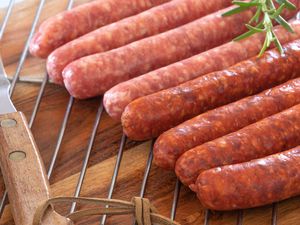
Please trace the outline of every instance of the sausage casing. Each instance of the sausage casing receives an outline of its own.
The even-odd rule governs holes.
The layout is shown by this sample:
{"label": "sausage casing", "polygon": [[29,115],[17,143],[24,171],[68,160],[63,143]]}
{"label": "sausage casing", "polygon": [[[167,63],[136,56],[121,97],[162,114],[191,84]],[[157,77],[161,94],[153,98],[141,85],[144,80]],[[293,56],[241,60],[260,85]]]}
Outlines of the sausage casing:
{"label": "sausage casing", "polygon": [[260,58],[255,57],[239,63],[225,70],[211,73],[187,82],[175,87],[168,89],[137,99],[129,104],[126,108],[122,116],[122,123],[125,134],[132,139],[137,140],[143,140],[158,136],[161,133],[185,121],[206,111],[229,103],[235,101],[244,97],[249,96],[287,81],[300,75],[300,39],[284,45],[285,54],[281,55],[276,49],[268,51]]}
{"label": "sausage casing", "polygon": [[198,197],[204,206],[213,210],[227,210],[242,209],[256,207],[280,201],[300,194],[300,187],[299,182],[300,178],[300,174],[299,170],[300,166],[300,146],[287,151],[248,162],[216,168],[205,171],[198,176],[196,184]]}
{"label": "sausage casing", "polygon": [[53,82],[61,84],[63,83],[62,74],[63,69],[71,62],[84,56],[107,51],[127,44],[140,39],[154,35],[179,26],[218,10],[226,7],[231,4],[231,0],[217,0],[213,1],[197,0],[174,0],[150,9],[141,13],[100,28],[66,44],[57,49],[49,55],[47,63],[47,70],[50,78]]}
{"label": "sausage casing", "polygon": [[171,0],[96,0],[79,6],[78,6],[68,11],[63,12],[51,17],[41,24],[38,31],[34,36],[30,44],[30,50],[31,54],[38,57],[45,58],[56,48],[78,37],[104,25],[108,24],[121,19],[125,17],[133,15],[157,5],[170,1]]}
{"label": "sausage casing", "polygon": [[143,39],[113,50],[84,57],[74,61],[67,66],[63,71],[64,84],[71,95],[76,98],[83,99],[100,95],[115,85],[119,83],[153,70],[184,59],[224,43],[242,33],[246,30],[244,23],[250,19],[255,13],[249,10],[233,16],[227,17],[221,17],[223,13],[228,11],[228,8],[201,18],[187,24],[163,33]]}
{"label": "sausage casing", "polygon": [[166,169],[174,169],[176,161],[184,152],[199,145],[238,130],[248,125],[256,122],[271,115],[275,114],[300,103],[300,78],[297,78],[253,96],[248,97],[227,105],[215,109],[199,115],[163,133],[156,141],[154,147],[154,161],[156,165]]}
{"label": "sausage casing", "polygon": [[279,113],[273,115],[225,136],[203,144],[185,152],[176,162],[175,170],[176,174],[183,183],[190,186],[191,190],[195,190],[195,185],[194,185],[199,174],[205,170],[219,166],[235,164],[263,157],[289,149],[298,146],[300,143],[300,104]]}
{"label": "sausage casing", "polygon": [[[200,76],[211,72],[225,69],[241,61],[245,60],[258,54],[264,42],[265,34],[261,33],[258,33],[244,40],[237,42],[230,42],[187,59],[156,70],[121,83],[115,86],[106,92],[103,99],[105,109],[112,118],[116,120],[120,120],[125,107],[131,102],[140,97],[152,94],[157,92],[180,84]],[[282,44],[295,40],[300,38],[300,20],[296,20],[290,23],[295,33],[286,32],[286,29],[281,26],[274,27],[274,32]]]}
{"label": "sausage casing", "polygon": [[[131,43],[127,45],[104,53],[100,53],[84,57],[74,61],[67,66],[63,71],[64,84],[71,95],[76,98],[83,99],[100,95],[118,83],[128,80],[153,70],[187,58],[199,53],[220,45],[232,39],[246,30],[245,24],[253,15],[256,9],[249,10],[227,17],[222,17],[223,13],[230,9],[225,9],[209,15],[169,31]],[[290,18],[295,15],[297,11],[284,10],[283,15],[286,18]],[[300,0],[291,0],[299,8],[300,6]]]}

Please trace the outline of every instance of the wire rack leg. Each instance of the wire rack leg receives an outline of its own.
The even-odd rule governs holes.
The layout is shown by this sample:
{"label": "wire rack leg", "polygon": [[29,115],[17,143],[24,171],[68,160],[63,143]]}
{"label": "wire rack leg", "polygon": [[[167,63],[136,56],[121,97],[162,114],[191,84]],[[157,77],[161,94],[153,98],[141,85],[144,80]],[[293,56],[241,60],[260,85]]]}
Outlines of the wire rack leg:
{"label": "wire rack leg", "polygon": [[2,39],[4,32],[8,22],[8,20],[11,14],[15,0],[10,0],[9,4],[7,8],[6,13],[4,17],[3,21],[1,25],[0,34],[0,40]]}
{"label": "wire rack leg", "polygon": [[243,223],[243,217],[244,211],[243,210],[239,210],[237,214],[237,225],[242,225]]}
{"label": "wire rack leg", "polygon": [[175,220],[177,209],[179,197],[180,195],[181,183],[178,178],[176,181],[175,187],[173,200],[172,204],[171,213],[171,220]]}
{"label": "wire rack leg", "polygon": [[43,7],[45,3],[45,0],[41,0],[36,13],[29,35],[26,42],[25,46],[23,50],[15,73],[13,77],[12,83],[11,84],[10,95],[11,97],[13,93],[21,71],[28,53],[30,42],[32,38],[39,20]]}
{"label": "wire rack leg", "polygon": [[[74,197],[79,197],[84,180],[88,165],[91,153],[94,143],[97,132],[100,122],[103,111],[104,107],[103,109],[102,98],[101,101],[96,117],[96,118],[93,129],[91,135],[87,150],[86,155],[84,159],[82,167],[78,181],[75,192]],[[71,207],[70,212],[71,213],[75,212],[76,207],[76,203],[73,203]]]}
{"label": "wire rack leg", "polygon": [[[51,177],[56,161],[60,148],[64,135],[67,123],[73,106],[74,100],[74,98],[70,96],[69,102],[67,108],[62,124],[59,135],[55,150],[51,159],[50,165],[47,173],[48,179]],[[69,0],[68,3],[66,10],[70,10],[72,7],[74,3],[74,0]],[[47,78],[48,80],[48,76],[47,74]]]}
{"label": "wire rack leg", "polygon": [[0,205],[0,213],[1,217],[4,211],[6,203],[7,205],[8,199],[8,194],[6,189],[1,200]]}
{"label": "wire rack leg", "polygon": [[274,203],[272,206],[272,218],[271,225],[277,225],[277,221],[278,207],[278,203]]}
{"label": "wire rack leg", "polygon": [[[125,134],[123,134],[121,140],[119,151],[117,157],[115,166],[112,178],[111,183],[109,190],[108,197],[106,198],[111,199],[112,197],[116,182],[120,167],[121,162],[123,155],[124,150],[127,140],[127,138]],[[106,219],[107,217],[105,214],[101,219],[100,224],[103,225],[106,223]]]}
{"label": "wire rack leg", "polygon": [[53,172],[54,167],[56,162],[59,151],[62,143],[67,125],[72,109],[74,101],[74,98],[72,97],[70,97],[65,114],[59,134],[55,150],[51,159],[51,161],[49,167],[47,175],[49,179],[50,178]]}
{"label": "wire rack leg", "polygon": [[209,225],[209,221],[210,215],[211,213],[209,209],[206,209],[205,212],[204,221],[204,225]]}
{"label": "wire rack leg", "polygon": [[42,82],[40,90],[38,94],[36,102],[34,106],[32,114],[29,122],[29,126],[30,128],[32,127],[36,117],[37,113],[39,109],[40,104],[45,90],[46,85],[48,81],[48,76],[46,73],[45,75]]}
{"label": "wire rack leg", "polygon": [[[155,139],[152,139],[151,144],[150,150],[146,165],[143,179],[141,186],[140,195],[140,197],[144,197],[146,189],[146,187],[147,183],[151,168],[153,159],[153,148],[155,141]],[[133,219],[133,223],[131,224],[136,225],[137,225],[137,223],[135,219]]]}
{"label": "wire rack leg", "polygon": [[147,183],[151,168],[153,159],[153,148],[155,141],[156,140],[152,140],[151,143],[150,151],[149,154],[145,169],[144,175],[141,187],[140,196],[140,197],[144,197]]}

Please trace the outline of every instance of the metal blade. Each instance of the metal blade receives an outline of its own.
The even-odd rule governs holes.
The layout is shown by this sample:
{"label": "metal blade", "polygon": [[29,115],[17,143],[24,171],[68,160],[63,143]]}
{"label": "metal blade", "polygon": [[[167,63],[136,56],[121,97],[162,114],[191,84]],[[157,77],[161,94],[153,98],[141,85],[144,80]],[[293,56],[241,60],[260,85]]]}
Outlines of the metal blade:
{"label": "metal blade", "polygon": [[10,83],[7,77],[2,61],[1,57],[0,60],[0,114],[4,114],[9,113],[16,112],[16,110],[10,98],[9,91],[10,87]]}

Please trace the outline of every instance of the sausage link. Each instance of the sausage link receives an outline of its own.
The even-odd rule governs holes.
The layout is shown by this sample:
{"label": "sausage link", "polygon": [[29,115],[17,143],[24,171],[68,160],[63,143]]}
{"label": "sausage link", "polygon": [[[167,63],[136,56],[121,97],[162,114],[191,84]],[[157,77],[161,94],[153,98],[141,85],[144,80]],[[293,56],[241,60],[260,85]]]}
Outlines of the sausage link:
{"label": "sausage link", "polygon": [[[225,9],[192,22],[175,29],[150,37],[144,39],[105,53],[99,53],[76,60],[71,63],[64,69],[63,74],[64,84],[71,95],[76,98],[82,99],[96,96],[102,94],[113,86],[117,84],[156,69],[181,60],[204,51],[220,45],[232,39],[246,30],[244,23],[250,19],[253,15],[255,10],[253,9],[228,17],[222,17],[223,13],[230,9]],[[289,18],[296,14],[296,10],[293,11],[285,10],[285,18]],[[299,8],[300,6],[300,0],[291,0]]]}
{"label": "sausage link", "polygon": [[221,167],[219,167],[205,171],[199,175],[196,183],[197,187],[197,193],[198,197],[204,206],[213,210],[229,210],[251,208],[265,205],[287,199],[300,194],[300,184],[299,186],[300,175],[299,171],[300,165],[300,146],[296,147],[296,148],[280,153],[263,158],[244,163]]}
{"label": "sausage link", "polygon": [[[205,74],[215,71],[221,70],[254,56],[258,54],[264,42],[265,34],[260,33],[239,42],[229,42],[223,45],[187,59],[156,70],[130,80],[121,83],[115,86],[105,93],[103,101],[105,109],[112,118],[119,121],[125,108],[129,103],[138,98],[144,96],[175,86]],[[300,38],[300,20],[296,20],[291,23],[295,33],[286,32],[285,28],[281,26],[277,26],[274,31],[282,44],[295,40]]]}
{"label": "sausage link", "polygon": [[213,1],[197,0],[175,0],[158,6],[131,17],[122,20],[98,29],[79,38],[57,49],[48,57],[47,68],[50,79],[54,82],[61,84],[63,83],[62,74],[63,69],[71,62],[84,56],[102,52],[116,48],[127,44],[131,42],[163,32],[187,23],[195,19],[206,15],[210,13],[226,7],[231,4],[231,0],[217,0]]}
{"label": "sausage link", "polygon": [[300,78],[297,78],[256,95],[248,97],[238,101],[207,112],[183,123],[167,131],[160,136],[155,143],[154,148],[154,161],[156,165],[166,169],[174,169],[176,161],[183,153],[192,148],[230,133],[238,130],[248,125],[298,104],[300,104]]}
{"label": "sausage link", "polygon": [[298,146],[300,143],[300,103],[298,105],[254,123],[240,130],[191,149],[186,152],[177,160],[175,168],[176,174],[183,183],[190,186],[191,190],[196,190],[195,183],[199,174],[205,170],[219,166],[235,164],[263,157],[289,149]]}
{"label": "sausage link", "polygon": [[161,133],[189,119],[206,111],[254,94],[275,86],[300,75],[300,39],[284,45],[285,54],[281,55],[276,49],[267,51],[263,56],[259,58],[255,57],[237,64],[225,70],[211,73],[180,85],[160,92],[137,99],[129,104],[126,108],[122,116],[122,123],[125,134],[130,138],[136,140],[143,140],[158,136]]}
{"label": "sausage link", "polygon": [[30,46],[30,50],[31,54],[38,57],[45,58],[55,49],[60,46],[80,36],[107,24],[111,23],[126,17],[133,15],[157,5],[170,1],[171,0],[97,0],[76,7],[68,11],[65,11],[54,16],[42,23],[39,29],[32,39]]}
{"label": "sausage link", "polygon": [[137,41],[122,47],[104,53],[100,53],[84,57],[74,61],[65,68],[63,72],[64,83],[70,94],[76,98],[82,99],[100,95],[115,85],[119,83],[153,70],[189,57],[196,54],[226,42],[247,30],[243,24],[255,14],[251,11],[244,11],[243,13],[227,17],[220,16],[229,10],[227,7],[225,10],[214,13],[172,30],[150,37]]}

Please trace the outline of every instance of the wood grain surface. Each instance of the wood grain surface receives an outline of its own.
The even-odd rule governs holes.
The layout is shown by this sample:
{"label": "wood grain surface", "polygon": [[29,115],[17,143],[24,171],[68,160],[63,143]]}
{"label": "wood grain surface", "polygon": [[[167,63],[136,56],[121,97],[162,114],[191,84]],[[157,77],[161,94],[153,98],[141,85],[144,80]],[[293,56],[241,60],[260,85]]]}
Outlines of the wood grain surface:
{"label": "wood grain surface", "polygon": [[[102,98],[96,98],[80,102],[75,100],[58,156],[57,162],[50,180],[51,190],[55,196],[73,196],[82,166],[82,162],[86,154],[97,112]],[[121,125],[109,118],[107,114],[103,113],[97,132],[80,196],[107,197],[122,135]],[[64,88],[51,84],[47,84],[37,116],[33,124],[32,131],[47,169],[57,144],[58,135],[70,97]],[[17,1],[1,44],[1,52],[8,74],[13,75],[21,53],[24,47],[39,0],[24,0]],[[139,195],[150,148],[151,142],[136,142],[128,140],[125,147],[119,173],[113,194],[113,198],[129,200],[134,196]],[[152,164],[145,195],[163,215],[170,216],[176,180],[173,172],[163,170]],[[193,193],[186,187],[182,186],[177,209],[176,220],[182,224],[191,225],[203,225],[205,211]],[[40,84],[18,82],[13,97],[13,101],[18,109],[24,112],[29,121],[40,88]],[[278,204],[278,225],[295,225],[300,224],[300,197],[289,199]],[[272,205],[244,211],[243,225],[271,225],[272,213]],[[45,61],[28,56],[21,72],[21,80],[30,80],[39,81],[41,76],[45,74]],[[237,212],[212,212],[209,225],[237,225]],[[47,0],[41,16],[40,21],[64,9],[67,4],[67,0]],[[132,218],[125,216],[108,217],[107,224],[115,225],[132,224]],[[1,219],[0,224],[10,225],[14,224],[10,212],[10,207],[8,204]],[[77,224],[99,224],[99,218],[93,216]],[[63,205],[56,209],[63,214],[70,210],[70,205]],[[3,194],[4,187],[2,179],[0,185],[0,193]],[[75,1],[76,5],[88,0]],[[4,14],[2,9],[0,16]],[[86,207],[80,205],[79,208]]]}

